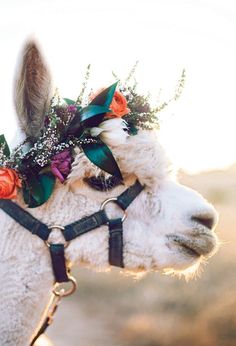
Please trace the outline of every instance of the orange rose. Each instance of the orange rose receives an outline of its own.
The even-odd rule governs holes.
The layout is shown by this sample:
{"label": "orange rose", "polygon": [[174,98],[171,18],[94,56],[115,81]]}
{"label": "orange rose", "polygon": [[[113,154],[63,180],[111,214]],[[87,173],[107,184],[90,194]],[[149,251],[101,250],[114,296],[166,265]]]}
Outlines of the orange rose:
{"label": "orange rose", "polygon": [[11,199],[16,198],[17,194],[17,187],[21,187],[21,182],[17,174],[14,170],[6,168],[0,168],[0,198],[3,199]]}
{"label": "orange rose", "polygon": [[[113,112],[106,113],[107,117],[112,117],[110,118],[117,117],[122,117],[130,112],[130,110],[127,106],[127,101],[126,99],[121,92],[117,91],[115,91],[112,101],[110,105],[110,110]],[[89,98],[90,98],[90,102],[91,101],[104,90],[104,88],[100,88],[96,93],[92,93]]]}
{"label": "orange rose", "polygon": [[127,101],[126,99],[121,92],[117,91],[115,91],[113,99],[110,105],[110,109],[112,112],[107,114],[108,117],[122,117],[130,112],[130,110],[127,106]]}

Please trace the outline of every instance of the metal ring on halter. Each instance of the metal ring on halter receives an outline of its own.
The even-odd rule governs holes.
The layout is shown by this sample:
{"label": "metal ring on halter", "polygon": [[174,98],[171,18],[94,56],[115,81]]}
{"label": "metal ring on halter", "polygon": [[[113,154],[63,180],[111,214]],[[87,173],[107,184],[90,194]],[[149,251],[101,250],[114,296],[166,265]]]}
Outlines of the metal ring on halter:
{"label": "metal ring on halter", "polygon": [[[60,229],[62,231],[62,233],[65,229],[66,228],[60,225],[55,225],[57,224],[49,226],[48,227],[49,231],[50,230],[54,228]],[[45,242],[45,243],[49,248],[51,243],[48,240],[47,239]],[[65,241],[64,248],[66,248],[69,244],[69,242]]]}
{"label": "metal ring on halter", "polygon": [[55,283],[53,291],[54,295],[58,297],[64,297],[72,295],[75,291],[77,287],[77,283],[76,279],[72,276],[70,276],[68,275],[69,282],[72,284],[71,288],[70,288],[67,290],[63,289],[65,288],[60,288],[61,283]]}
{"label": "metal ring on halter", "polygon": [[[104,201],[101,205],[101,206],[100,210],[104,210],[106,205],[111,202],[113,202],[117,201],[117,198],[115,197],[111,198],[109,198]],[[122,222],[126,219],[127,215],[127,212],[123,210],[123,213]]]}

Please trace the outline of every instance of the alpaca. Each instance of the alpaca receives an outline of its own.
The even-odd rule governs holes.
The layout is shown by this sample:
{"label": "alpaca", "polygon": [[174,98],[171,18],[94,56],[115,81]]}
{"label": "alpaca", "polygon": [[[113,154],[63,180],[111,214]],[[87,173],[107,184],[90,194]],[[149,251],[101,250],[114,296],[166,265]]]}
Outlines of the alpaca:
{"label": "alpaca", "polygon": [[[87,179],[99,175],[101,171],[91,163],[79,147],[75,149],[76,153],[71,172],[64,184],[57,180],[53,193],[47,202],[37,208],[29,209],[24,203],[20,194],[15,202],[27,210],[35,217],[47,225],[65,225],[98,211],[102,203],[108,198],[118,196],[137,179],[145,188],[127,209],[127,217],[124,222],[124,243],[123,254],[125,270],[133,272],[158,271],[172,273],[184,273],[195,272],[201,263],[215,253],[219,242],[214,231],[217,221],[217,214],[214,208],[198,193],[177,183],[171,169],[170,163],[162,147],[158,141],[158,133],[153,130],[139,130],[137,135],[128,137],[121,143],[109,143],[124,178],[124,182],[107,191],[97,191],[88,184]],[[0,245],[0,346],[23,346],[28,345],[49,300],[54,280],[49,252],[43,241],[27,231],[0,209],[1,220]],[[37,137],[44,121],[44,113],[48,106],[52,91],[50,75],[36,42],[30,41],[25,46],[21,62],[17,72],[15,87],[15,104],[22,133],[28,136]],[[65,250],[66,258],[73,264],[88,266],[92,268],[105,269],[109,268],[108,255],[108,227],[104,225],[71,241]],[[120,215],[120,209],[111,202],[106,208],[111,218]],[[61,233],[54,228],[49,239],[54,242],[64,241]]]}

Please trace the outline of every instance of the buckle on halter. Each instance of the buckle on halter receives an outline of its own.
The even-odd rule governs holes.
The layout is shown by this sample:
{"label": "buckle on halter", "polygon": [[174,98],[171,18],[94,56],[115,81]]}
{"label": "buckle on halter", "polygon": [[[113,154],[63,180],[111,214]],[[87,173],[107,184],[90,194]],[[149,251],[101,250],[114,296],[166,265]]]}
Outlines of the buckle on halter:
{"label": "buckle on halter", "polygon": [[66,290],[65,288],[59,287],[63,284],[65,285],[65,283],[61,283],[56,282],[53,289],[53,294],[58,297],[64,297],[69,296],[73,294],[77,288],[77,282],[75,278],[73,276],[69,275],[68,276],[69,281],[72,284],[71,287]]}
{"label": "buckle on halter", "polygon": [[[60,225],[55,224],[47,227],[49,228],[47,229],[52,230],[54,228],[61,230],[62,234],[63,232],[65,229],[66,228]],[[46,239],[45,243],[49,248],[51,244],[51,242],[50,242],[47,240]],[[69,243],[68,241],[65,241],[64,246],[64,248],[68,247]]]}
{"label": "buckle on halter", "polygon": [[[100,210],[104,210],[106,205],[109,203],[115,203],[118,207],[118,204],[114,202],[118,201],[117,200],[117,198],[115,197],[111,197],[113,198],[109,198],[104,201],[101,205]],[[124,222],[124,220],[125,220],[127,216],[127,212],[125,210],[121,210],[123,211],[122,222]]]}

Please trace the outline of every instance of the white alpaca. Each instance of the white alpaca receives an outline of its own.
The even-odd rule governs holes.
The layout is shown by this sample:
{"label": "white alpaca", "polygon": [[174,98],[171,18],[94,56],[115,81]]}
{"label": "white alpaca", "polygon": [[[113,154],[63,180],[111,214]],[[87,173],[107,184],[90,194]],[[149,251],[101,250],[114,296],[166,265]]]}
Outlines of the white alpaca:
{"label": "white alpaca", "polygon": [[[152,270],[176,272],[183,272],[196,270],[202,261],[212,255],[217,246],[217,238],[213,230],[217,220],[217,215],[213,207],[198,193],[177,183],[171,174],[170,165],[161,146],[158,142],[158,135],[152,131],[140,131],[137,135],[128,137],[124,143],[117,146],[112,145],[112,151],[118,163],[124,178],[125,185],[120,185],[108,192],[95,191],[84,181],[84,177],[90,177],[98,174],[98,170],[79,149],[70,175],[65,185],[58,182],[54,191],[48,202],[37,208],[27,210],[38,219],[48,225],[56,224],[65,225],[98,211],[102,202],[109,197],[117,196],[137,179],[146,187],[127,210],[127,218],[124,223],[124,268],[131,271],[148,271]],[[48,248],[41,240],[27,231],[1,210],[0,240],[0,346],[27,346],[32,334],[37,326],[49,299],[53,283],[53,276]],[[34,132],[37,133],[42,123],[42,118],[50,92],[50,78],[35,43],[30,42],[26,47],[23,60],[17,76],[16,93],[16,109],[20,117],[21,126],[27,131],[29,118],[35,122]],[[100,268],[108,268],[108,235],[107,226],[102,226],[72,241],[66,249],[66,258],[74,264]],[[113,204],[109,204],[106,210],[113,216],[120,215],[120,209]],[[63,237],[56,232],[52,236],[55,242]],[[20,197],[17,203],[26,208]],[[33,119],[32,112],[37,115],[38,119]]]}

